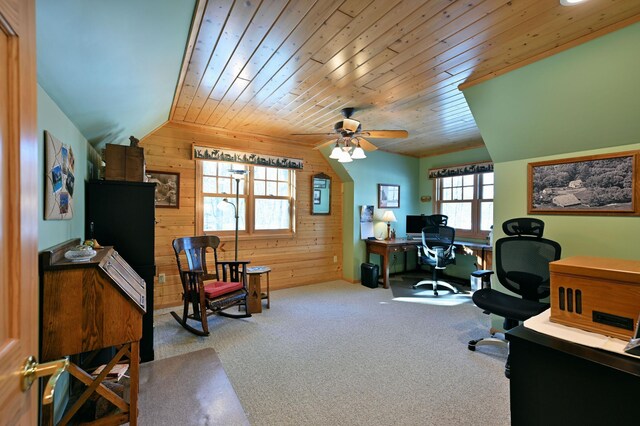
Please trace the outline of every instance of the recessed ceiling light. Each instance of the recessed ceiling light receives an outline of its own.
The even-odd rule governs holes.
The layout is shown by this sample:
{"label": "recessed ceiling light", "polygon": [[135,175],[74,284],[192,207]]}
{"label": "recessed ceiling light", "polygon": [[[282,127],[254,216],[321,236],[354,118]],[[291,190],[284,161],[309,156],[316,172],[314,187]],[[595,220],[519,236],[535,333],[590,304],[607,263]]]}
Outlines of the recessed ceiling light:
{"label": "recessed ceiling light", "polygon": [[587,0],[560,0],[560,4],[564,6],[573,6],[583,2]]}

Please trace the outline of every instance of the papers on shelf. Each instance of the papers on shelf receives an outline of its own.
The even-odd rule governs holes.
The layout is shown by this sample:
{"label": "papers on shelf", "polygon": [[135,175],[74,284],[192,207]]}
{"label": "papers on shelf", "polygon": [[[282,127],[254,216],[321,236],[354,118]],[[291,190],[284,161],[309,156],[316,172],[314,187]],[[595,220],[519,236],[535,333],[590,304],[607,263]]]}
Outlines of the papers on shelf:
{"label": "papers on shelf", "polygon": [[[128,371],[129,365],[125,364],[117,364],[112,367],[111,371],[107,374],[107,378],[112,379],[119,381],[126,373]],[[103,364],[97,368],[92,374],[95,377],[99,375],[107,365]]]}

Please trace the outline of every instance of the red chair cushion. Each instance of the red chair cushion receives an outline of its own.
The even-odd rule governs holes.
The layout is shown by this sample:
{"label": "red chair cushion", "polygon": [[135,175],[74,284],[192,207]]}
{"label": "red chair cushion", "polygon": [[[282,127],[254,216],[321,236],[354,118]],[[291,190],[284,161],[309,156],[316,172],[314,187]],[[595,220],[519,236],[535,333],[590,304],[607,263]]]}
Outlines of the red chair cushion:
{"label": "red chair cushion", "polygon": [[212,281],[206,281],[204,286],[206,298],[213,298],[241,289],[243,286],[241,282],[234,282]]}

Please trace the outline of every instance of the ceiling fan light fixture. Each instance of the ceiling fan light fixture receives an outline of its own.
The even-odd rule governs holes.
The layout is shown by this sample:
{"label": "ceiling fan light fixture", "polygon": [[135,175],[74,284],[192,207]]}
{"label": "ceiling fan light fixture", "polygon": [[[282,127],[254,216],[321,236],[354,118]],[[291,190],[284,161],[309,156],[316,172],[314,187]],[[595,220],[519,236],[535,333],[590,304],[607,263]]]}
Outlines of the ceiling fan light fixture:
{"label": "ceiling fan light fixture", "polygon": [[364,150],[359,146],[357,146],[354,150],[351,156],[352,159],[365,159],[366,157]]}
{"label": "ceiling fan light fixture", "polygon": [[583,2],[587,0],[560,0],[560,4],[563,6],[573,6]]}
{"label": "ceiling fan light fixture", "polygon": [[342,152],[342,150],[338,143],[336,141],[336,144],[331,153],[329,157],[329,158],[334,159],[339,159]]}
{"label": "ceiling fan light fixture", "polygon": [[352,133],[357,131],[360,124],[361,123],[357,121],[352,119],[346,118],[342,121],[343,129],[347,131]]}
{"label": "ceiling fan light fixture", "polygon": [[350,154],[348,150],[343,150],[340,155],[340,157],[338,160],[338,162],[342,163],[346,163],[351,162],[353,161]]}

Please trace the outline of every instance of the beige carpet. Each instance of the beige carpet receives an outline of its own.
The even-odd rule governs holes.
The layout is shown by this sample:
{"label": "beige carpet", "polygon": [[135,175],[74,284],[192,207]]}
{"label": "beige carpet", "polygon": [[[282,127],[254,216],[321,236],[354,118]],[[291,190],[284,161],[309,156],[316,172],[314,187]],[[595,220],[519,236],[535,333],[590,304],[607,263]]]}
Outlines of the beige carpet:
{"label": "beige carpet", "polygon": [[440,298],[433,298],[426,288],[414,298],[404,297],[395,301],[391,289],[372,289],[339,281],[272,292],[272,308],[247,319],[211,318],[209,322],[211,333],[210,337],[197,337],[182,329],[166,310],[158,312],[155,318],[155,352],[158,360],[211,347],[215,349],[252,425],[510,425],[508,381],[504,376],[506,349],[485,347],[475,352],[467,351],[467,340],[487,335],[489,318],[470,302],[470,295],[452,295],[442,290]]}

